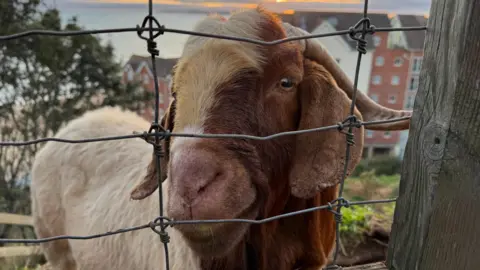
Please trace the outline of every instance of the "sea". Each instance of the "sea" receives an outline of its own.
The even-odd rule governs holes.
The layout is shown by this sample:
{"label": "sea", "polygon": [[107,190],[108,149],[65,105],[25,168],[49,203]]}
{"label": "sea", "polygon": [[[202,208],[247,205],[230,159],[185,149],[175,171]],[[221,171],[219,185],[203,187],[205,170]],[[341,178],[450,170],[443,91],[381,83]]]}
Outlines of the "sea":
{"label": "sea", "polygon": [[[147,5],[129,5],[128,8],[123,5],[99,6],[83,5],[78,5],[74,7],[63,7],[59,8],[61,13],[62,20],[65,24],[72,16],[76,16],[78,24],[87,29],[95,29],[118,28],[135,27],[142,24],[143,20],[148,13],[148,9]],[[113,45],[117,59],[125,63],[132,54],[143,55],[149,55],[147,49],[147,44],[145,40],[139,38],[136,32],[125,32],[121,33],[95,34],[104,42],[109,41]],[[184,30],[192,30],[195,24],[201,19],[208,15],[205,13],[169,12],[163,12],[158,9],[154,9],[153,14],[161,24],[167,27]],[[159,52],[159,57],[165,58],[180,57],[183,46],[189,35],[170,33],[166,33],[156,39]]]}

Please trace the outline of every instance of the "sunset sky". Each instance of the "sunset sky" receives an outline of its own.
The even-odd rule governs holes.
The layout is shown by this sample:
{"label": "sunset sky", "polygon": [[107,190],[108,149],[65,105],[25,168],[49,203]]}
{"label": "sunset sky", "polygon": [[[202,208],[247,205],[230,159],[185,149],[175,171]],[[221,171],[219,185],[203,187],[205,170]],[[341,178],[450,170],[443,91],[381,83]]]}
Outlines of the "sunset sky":
{"label": "sunset sky", "polygon": [[[289,8],[308,9],[359,9],[363,8],[364,0],[263,0],[262,3],[268,3],[268,6],[274,5],[279,7],[284,6]],[[374,11],[399,12],[402,13],[428,13],[429,11],[431,0],[369,0],[369,10]],[[206,1],[196,0],[186,0],[182,1],[176,0],[153,0],[153,3],[157,4],[194,6],[212,7],[213,8],[223,6],[236,6],[234,5],[249,7],[245,4],[239,5],[241,3],[246,1],[238,0],[229,1],[222,4],[220,0],[210,0]],[[92,3],[115,4],[147,4],[149,0],[45,0],[46,2],[55,3],[58,5],[63,5],[69,3],[85,4]],[[251,4],[246,4],[252,6],[253,2],[248,0]]]}

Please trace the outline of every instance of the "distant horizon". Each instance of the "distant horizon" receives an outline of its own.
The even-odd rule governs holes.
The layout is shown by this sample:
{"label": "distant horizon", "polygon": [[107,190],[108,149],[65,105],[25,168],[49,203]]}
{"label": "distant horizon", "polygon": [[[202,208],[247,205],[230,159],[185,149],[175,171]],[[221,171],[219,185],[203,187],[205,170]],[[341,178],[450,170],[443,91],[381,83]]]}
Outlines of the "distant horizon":
{"label": "distant horizon", "polygon": [[[309,0],[292,1],[284,0],[269,0],[253,2],[249,0],[245,1],[237,0],[234,2],[225,2],[212,0],[206,1],[185,1],[163,0],[153,0],[154,9],[163,8],[167,11],[187,12],[192,11],[206,13],[213,12],[228,13],[232,10],[246,8],[253,8],[260,4],[266,8],[275,12],[317,12],[322,11],[337,12],[363,12],[363,8],[364,4],[363,0],[348,0],[344,1],[326,0],[315,1]],[[418,15],[429,15],[431,0],[405,0],[401,1],[389,0],[369,0],[369,12],[374,13],[413,14]],[[137,8],[142,7],[148,8],[148,0],[43,0],[50,6],[55,6],[58,8],[70,8],[74,6],[92,7],[99,8],[117,8],[133,7]]]}
{"label": "distant horizon", "polygon": [[[142,22],[148,12],[148,0],[143,0],[144,4],[138,2],[134,3],[115,4],[82,0],[44,0],[48,7],[56,7],[60,12],[63,24],[75,16],[83,29],[106,29],[134,27]],[[208,7],[168,5],[153,4],[153,14],[163,26],[175,29],[191,31],[196,23],[209,13],[216,12],[228,17],[230,12],[237,8],[223,9]],[[139,38],[135,32],[123,32],[121,33],[106,33],[96,35],[105,42],[111,42],[114,47],[116,58],[124,64],[132,54],[147,55],[145,41]],[[303,12],[307,11],[316,12],[362,12],[361,5],[355,4],[328,4],[319,8],[316,3],[292,3],[293,7],[287,3],[264,3],[266,9],[276,13],[282,13],[282,8],[284,14],[293,14],[292,10]],[[176,33],[169,33],[158,38],[159,58],[175,58],[180,56],[188,35]],[[406,14],[423,16],[428,13],[419,11],[418,8],[410,12],[399,9],[392,11],[393,6],[386,10],[385,2],[393,2],[380,0],[370,0],[371,5],[378,8],[369,8],[369,14],[382,13],[390,16],[396,14]],[[400,6],[408,8],[413,5],[405,4],[414,0],[405,0]],[[425,4],[425,0],[415,0],[420,1]]]}

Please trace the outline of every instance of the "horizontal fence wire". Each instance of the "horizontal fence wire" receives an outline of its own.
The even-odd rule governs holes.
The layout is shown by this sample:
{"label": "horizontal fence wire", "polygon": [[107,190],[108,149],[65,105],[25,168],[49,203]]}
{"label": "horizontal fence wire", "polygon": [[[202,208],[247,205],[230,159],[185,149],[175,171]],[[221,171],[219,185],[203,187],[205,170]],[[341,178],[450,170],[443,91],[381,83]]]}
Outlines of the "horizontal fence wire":
{"label": "horizontal fence wire", "polygon": [[93,235],[83,236],[74,236],[66,235],[35,239],[0,239],[0,243],[19,243],[36,244],[49,242],[57,240],[69,239],[76,240],[85,240],[103,237],[127,232],[136,231],[148,228],[161,227],[160,220],[164,220],[164,224],[172,227],[176,225],[195,224],[233,223],[262,224],[281,219],[294,216],[321,210],[327,210],[332,211],[333,207],[341,206],[346,207],[357,205],[387,203],[396,202],[396,197],[391,199],[359,201],[351,202],[346,201],[339,203],[324,205],[305,209],[258,220],[242,219],[222,219],[200,220],[174,220],[164,216],[157,217],[154,221],[141,225]]}
{"label": "horizontal fence wire", "polygon": [[[349,29],[319,34],[314,34],[297,37],[287,38],[271,41],[270,42],[246,38],[206,33],[162,27],[155,27],[151,29],[156,32],[167,33],[171,33],[189,35],[220,39],[244,42],[267,46],[276,45],[291,41],[315,38],[320,38],[341,35],[362,33],[362,30],[353,30]],[[0,36],[0,41],[5,41],[32,36],[58,36],[63,37],[95,34],[118,33],[145,31],[150,30],[150,28],[139,27],[137,28],[116,28],[96,30],[61,31],[43,30],[32,30],[10,35]],[[423,27],[409,27],[387,28],[375,28],[374,32],[415,31],[426,30],[426,27],[422,26]]]}
{"label": "horizontal fence wire", "polygon": [[270,140],[281,137],[316,132],[326,131],[336,129],[340,130],[346,127],[354,126],[358,127],[396,122],[410,119],[410,117],[405,117],[397,118],[386,120],[380,120],[364,122],[358,121],[354,123],[339,123],[335,125],[326,126],[315,128],[281,132],[266,136],[259,136],[243,134],[211,134],[207,133],[203,134],[189,133],[178,133],[166,131],[136,133],[129,135],[112,136],[86,139],[65,139],[52,137],[26,141],[16,142],[13,141],[9,142],[0,142],[0,146],[6,147],[7,146],[23,146],[45,142],[51,141],[76,144],[81,143],[85,143],[106,141],[139,138],[147,139],[149,137],[153,137],[157,136],[164,137],[179,137],[202,138],[215,138],[219,139],[223,138],[228,139],[246,139],[263,141]]}
{"label": "horizontal fence wire", "polygon": [[[154,77],[155,97],[154,120],[148,132],[107,137],[72,140],[57,138],[45,138],[20,142],[0,142],[0,147],[15,146],[22,146],[51,141],[66,143],[86,143],[137,138],[141,138],[152,144],[156,159],[157,175],[159,190],[160,215],[155,220],[143,225],[121,229],[99,234],[84,236],[71,236],[67,235],[36,239],[0,239],[0,243],[43,243],[62,239],[81,240],[91,239],[150,228],[159,235],[164,245],[166,269],[170,268],[168,252],[169,237],[165,229],[169,226],[173,226],[181,224],[235,223],[261,224],[293,216],[321,210],[331,211],[335,215],[336,229],[336,244],[332,263],[326,266],[327,270],[342,269],[335,264],[338,258],[340,233],[339,228],[342,221],[341,209],[348,206],[395,202],[397,199],[375,200],[350,202],[342,197],[347,169],[350,159],[350,148],[354,143],[353,128],[367,127],[371,125],[389,123],[406,120],[410,117],[364,122],[359,121],[354,115],[355,104],[360,66],[362,55],[366,53],[366,35],[378,32],[409,31],[416,31],[427,30],[427,26],[417,27],[377,28],[371,24],[368,14],[368,0],[364,0],[363,17],[356,25],[346,30],[320,34],[308,35],[286,38],[268,42],[246,38],[205,33],[168,28],[160,24],[153,15],[152,0],[148,0],[148,14],[144,19],[142,25],[137,27],[94,30],[66,31],[34,30],[8,35],[0,36],[0,41],[6,41],[33,36],[73,36],[109,33],[136,32],[139,37],[147,42],[147,49],[151,56],[152,66]],[[344,120],[334,125],[302,130],[282,132],[266,136],[256,136],[244,134],[200,134],[178,133],[163,129],[159,123],[159,91],[155,57],[159,55],[155,40],[160,35],[166,33],[183,34],[250,43],[267,46],[276,45],[291,41],[342,35],[349,35],[352,39],[357,41],[358,54],[354,82],[354,91],[350,108],[350,115]],[[326,131],[336,129],[346,135],[346,154],[344,168],[337,199],[325,205],[314,207],[257,220],[243,219],[185,220],[173,220],[163,215],[163,204],[160,159],[162,155],[160,141],[169,137],[224,138],[261,140],[259,141],[270,140],[283,136],[297,135],[305,133]],[[146,30],[148,33],[148,37],[141,36]],[[348,127],[348,131],[344,131]]]}

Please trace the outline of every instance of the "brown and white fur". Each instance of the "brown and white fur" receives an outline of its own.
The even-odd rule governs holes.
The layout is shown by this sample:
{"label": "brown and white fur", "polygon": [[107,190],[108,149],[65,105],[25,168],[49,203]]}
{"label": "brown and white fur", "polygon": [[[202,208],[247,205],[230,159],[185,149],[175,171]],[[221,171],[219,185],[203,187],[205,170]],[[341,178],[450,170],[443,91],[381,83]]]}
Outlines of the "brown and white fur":
{"label": "brown and white fur", "polygon": [[[191,36],[188,40],[174,74],[173,88],[174,98],[162,120],[162,126],[176,133],[234,133],[263,136],[285,131],[314,128],[338,123],[349,115],[353,86],[318,41],[289,42],[273,46],[263,46],[241,42]],[[162,160],[164,207],[167,216],[176,220],[245,218],[259,219],[325,204],[335,199],[345,160],[345,135],[334,130],[278,138],[266,141],[224,138],[220,139],[174,137],[162,142],[166,155]],[[158,188],[151,146],[139,139],[83,144],[48,143],[37,155],[33,169],[32,190],[33,216],[38,237],[61,235],[88,235],[143,224],[159,216],[158,196],[152,193]],[[235,223],[199,225],[179,225],[167,229],[170,236],[170,269],[212,270],[216,269],[263,270],[319,269],[326,264],[334,245],[335,225],[333,214],[327,211],[318,211],[258,225]],[[157,235],[149,229],[89,240],[61,240],[42,245],[47,258],[55,269],[164,269],[164,250]],[[259,8],[233,14],[228,20],[214,14],[195,26],[195,31],[244,37],[269,41],[307,33],[283,23],[271,13]],[[58,133],[57,137],[74,139],[118,135],[148,129],[148,122],[131,113],[112,108],[104,108],[87,114],[73,121]],[[410,112],[390,110],[375,103],[358,91],[355,112],[359,120],[377,120],[408,116]],[[354,129],[355,143],[352,147],[348,174],[361,159],[364,127]],[[379,130],[394,130],[409,129],[409,120],[367,127]]]}

